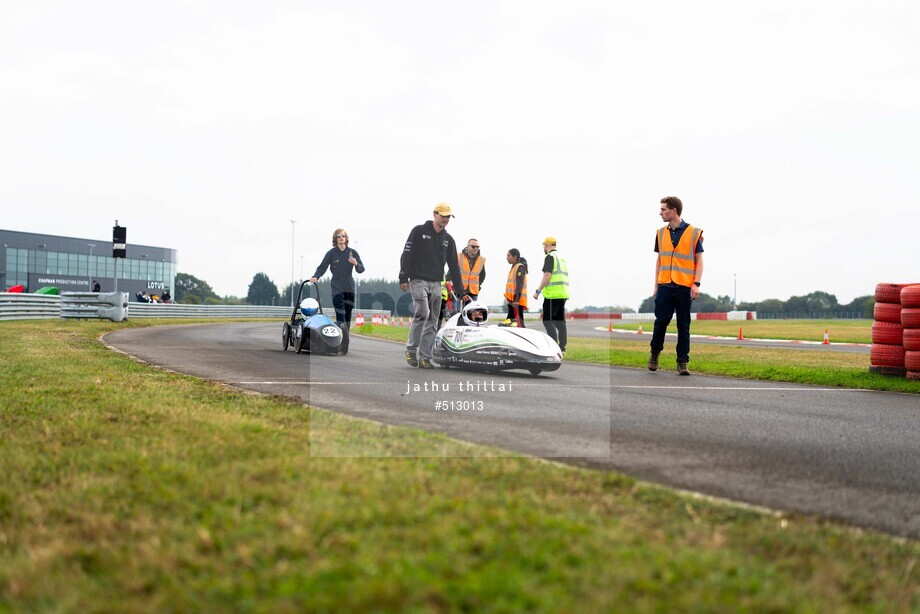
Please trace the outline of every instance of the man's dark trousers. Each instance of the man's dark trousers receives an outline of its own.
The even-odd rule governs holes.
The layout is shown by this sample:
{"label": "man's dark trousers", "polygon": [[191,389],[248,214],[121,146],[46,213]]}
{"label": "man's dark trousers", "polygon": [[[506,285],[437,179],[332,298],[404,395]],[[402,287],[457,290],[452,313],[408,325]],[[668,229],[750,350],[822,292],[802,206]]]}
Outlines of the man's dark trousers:
{"label": "man's dark trousers", "polygon": [[666,331],[675,312],[677,316],[678,337],[676,351],[678,362],[689,361],[690,341],[690,328],[691,318],[690,313],[691,303],[690,288],[682,286],[659,285],[655,298],[655,321],[653,334],[650,346],[652,353],[660,353],[663,349]]}
{"label": "man's dark trousers", "polygon": [[542,320],[545,329],[548,335],[565,351],[567,342],[567,329],[565,319],[565,304],[567,299],[551,299],[544,297]]}

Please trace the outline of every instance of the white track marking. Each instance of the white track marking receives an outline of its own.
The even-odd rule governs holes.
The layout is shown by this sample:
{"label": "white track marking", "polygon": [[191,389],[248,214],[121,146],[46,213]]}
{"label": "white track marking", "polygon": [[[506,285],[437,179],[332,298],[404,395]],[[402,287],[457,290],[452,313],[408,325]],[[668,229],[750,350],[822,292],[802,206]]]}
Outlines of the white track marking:
{"label": "white track marking", "polygon": [[[550,384],[528,383],[514,381],[515,387],[559,387],[609,389],[656,389],[707,390],[744,391],[777,392],[788,392],[793,391],[814,393],[819,392],[849,393],[858,392],[879,392],[865,389],[823,388],[791,387],[742,387],[720,386],[652,385],[590,385],[554,383]],[[318,386],[362,386],[395,385],[406,386],[401,382],[386,381],[382,382],[312,381],[237,381],[228,383],[239,385],[295,385]]]}

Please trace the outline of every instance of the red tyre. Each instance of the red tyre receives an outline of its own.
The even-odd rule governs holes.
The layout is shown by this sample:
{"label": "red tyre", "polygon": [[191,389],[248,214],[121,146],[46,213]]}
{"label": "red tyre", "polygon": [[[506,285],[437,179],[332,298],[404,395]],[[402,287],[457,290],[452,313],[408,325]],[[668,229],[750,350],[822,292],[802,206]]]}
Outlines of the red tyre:
{"label": "red tyre", "polygon": [[887,303],[893,303],[900,304],[900,293],[903,288],[910,284],[882,283],[876,284],[875,293],[876,302]]}
{"label": "red tyre", "polygon": [[883,344],[872,344],[870,351],[870,364],[876,366],[905,368],[905,351],[903,347],[899,345]]}
{"label": "red tyre", "polygon": [[904,287],[901,291],[900,296],[900,303],[902,307],[920,307],[920,284],[915,284]]}
{"label": "red tyre", "polygon": [[915,372],[920,372],[920,351],[906,351],[904,358],[904,365],[907,370]]}
{"label": "red tyre", "polygon": [[906,372],[906,378],[909,380],[916,381],[920,381],[920,371],[917,372],[913,371],[909,371],[911,372]]}
{"label": "red tyre", "polygon": [[902,308],[900,314],[900,323],[904,329],[913,329],[920,328],[920,308]]}
{"label": "red tyre", "polygon": [[879,344],[901,345],[903,338],[903,329],[901,325],[888,322],[874,322],[872,326],[872,343]]}
{"label": "red tyre", "polygon": [[906,351],[920,351],[920,328],[909,328],[903,330],[902,339],[902,345]]}
{"label": "red tyre", "polygon": [[874,307],[874,320],[877,322],[886,322],[898,324],[901,324],[901,307],[899,303],[877,302]]}

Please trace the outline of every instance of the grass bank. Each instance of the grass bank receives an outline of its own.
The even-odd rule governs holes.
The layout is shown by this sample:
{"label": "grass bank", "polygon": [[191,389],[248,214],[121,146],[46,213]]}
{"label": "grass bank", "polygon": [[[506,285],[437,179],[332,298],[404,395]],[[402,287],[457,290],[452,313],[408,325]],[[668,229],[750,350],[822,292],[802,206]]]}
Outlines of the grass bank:
{"label": "grass bank", "polygon": [[[696,343],[692,345],[690,368],[695,373],[761,380],[912,393],[920,393],[920,382],[869,373],[869,354],[796,349],[757,348]],[[646,335],[639,340],[570,338],[567,346],[566,360],[644,369],[648,357],[650,336]],[[394,327],[367,325],[352,329],[355,333],[404,342],[408,331],[407,327]],[[669,341],[661,358],[661,369],[672,369],[677,366],[673,356],[673,343]],[[783,331],[770,327],[770,335]],[[789,336],[772,338],[796,338]]]}
{"label": "grass bank", "polygon": [[[193,378],[147,368],[106,349],[97,339],[104,332],[148,323],[46,322],[0,323],[0,373],[5,389],[0,401],[0,611],[68,610],[447,611],[660,611],[681,610],[908,611],[920,609],[920,544],[810,518],[771,514],[682,495],[620,475],[579,469],[529,458],[496,458],[488,448],[472,447],[411,429],[398,429],[308,408],[288,399],[247,394]],[[311,458],[309,441],[333,445],[426,445],[445,452],[445,458]],[[451,458],[456,445],[477,458]]]}
{"label": "grass bank", "polygon": [[[825,330],[831,342],[848,343],[871,343],[872,320],[865,319],[853,320],[834,319],[830,320],[798,320],[709,321],[705,320],[693,321],[691,327],[692,334],[733,337],[737,336],[740,329],[745,338],[775,339],[783,339],[809,341],[823,341]],[[613,319],[613,328],[637,331],[640,323]],[[652,332],[652,322],[642,322],[644,332]],[[676,323],[672,321],[669,332],[676,333]],[[598,325],[606,326],[609,320],[598,320]]]}

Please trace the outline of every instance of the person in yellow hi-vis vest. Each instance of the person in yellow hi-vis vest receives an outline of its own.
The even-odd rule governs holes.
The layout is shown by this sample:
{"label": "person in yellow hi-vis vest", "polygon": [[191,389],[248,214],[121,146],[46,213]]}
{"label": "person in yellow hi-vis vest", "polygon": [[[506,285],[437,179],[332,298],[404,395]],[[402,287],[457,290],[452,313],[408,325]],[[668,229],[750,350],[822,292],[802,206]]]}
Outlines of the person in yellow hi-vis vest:
{"label": "person in yellow hi-vis vest", "polygon": [[486,259],[481,255],[479,241],[472,237],[465,248],[457,254],[458,262],[461,272],[463,288],[469,295],[473,301],[477,300],[480,290],[481,284],[485,281],[486,275],[485,265]]}
{"label": "person in yellow hi-vis vest", "polygon": [[655,300],[655,324],[650,346],[651,351],[647,366],[650,371],[657,371],[659,364],[659,356],[663,348],[666,331],[676,311],[678,337],[676,346],[677,370],[680,375],[691,375],[688,368],[690,344],[691,302],[699,297],[703,265],[703,231],[682,220],[682,202],[677,196],[667,196],[660,200],[660,217],[666,224],[656,232],[655,250],[657,255],[653,296]]}
{"label": "person in yellow hi-vis vest", "polygon": [[569,296],[569,279],[566,261],[556,251],[556,239],[548,236],[543,243],[543,249],[546,254],[542,270],[543,276],[534,296],[536,300],[542,293],[544,297],[542,320],[547,333],[559,346],[561,350],[565,353],[567,340],[567,331],[565,319],[565,303]]}

